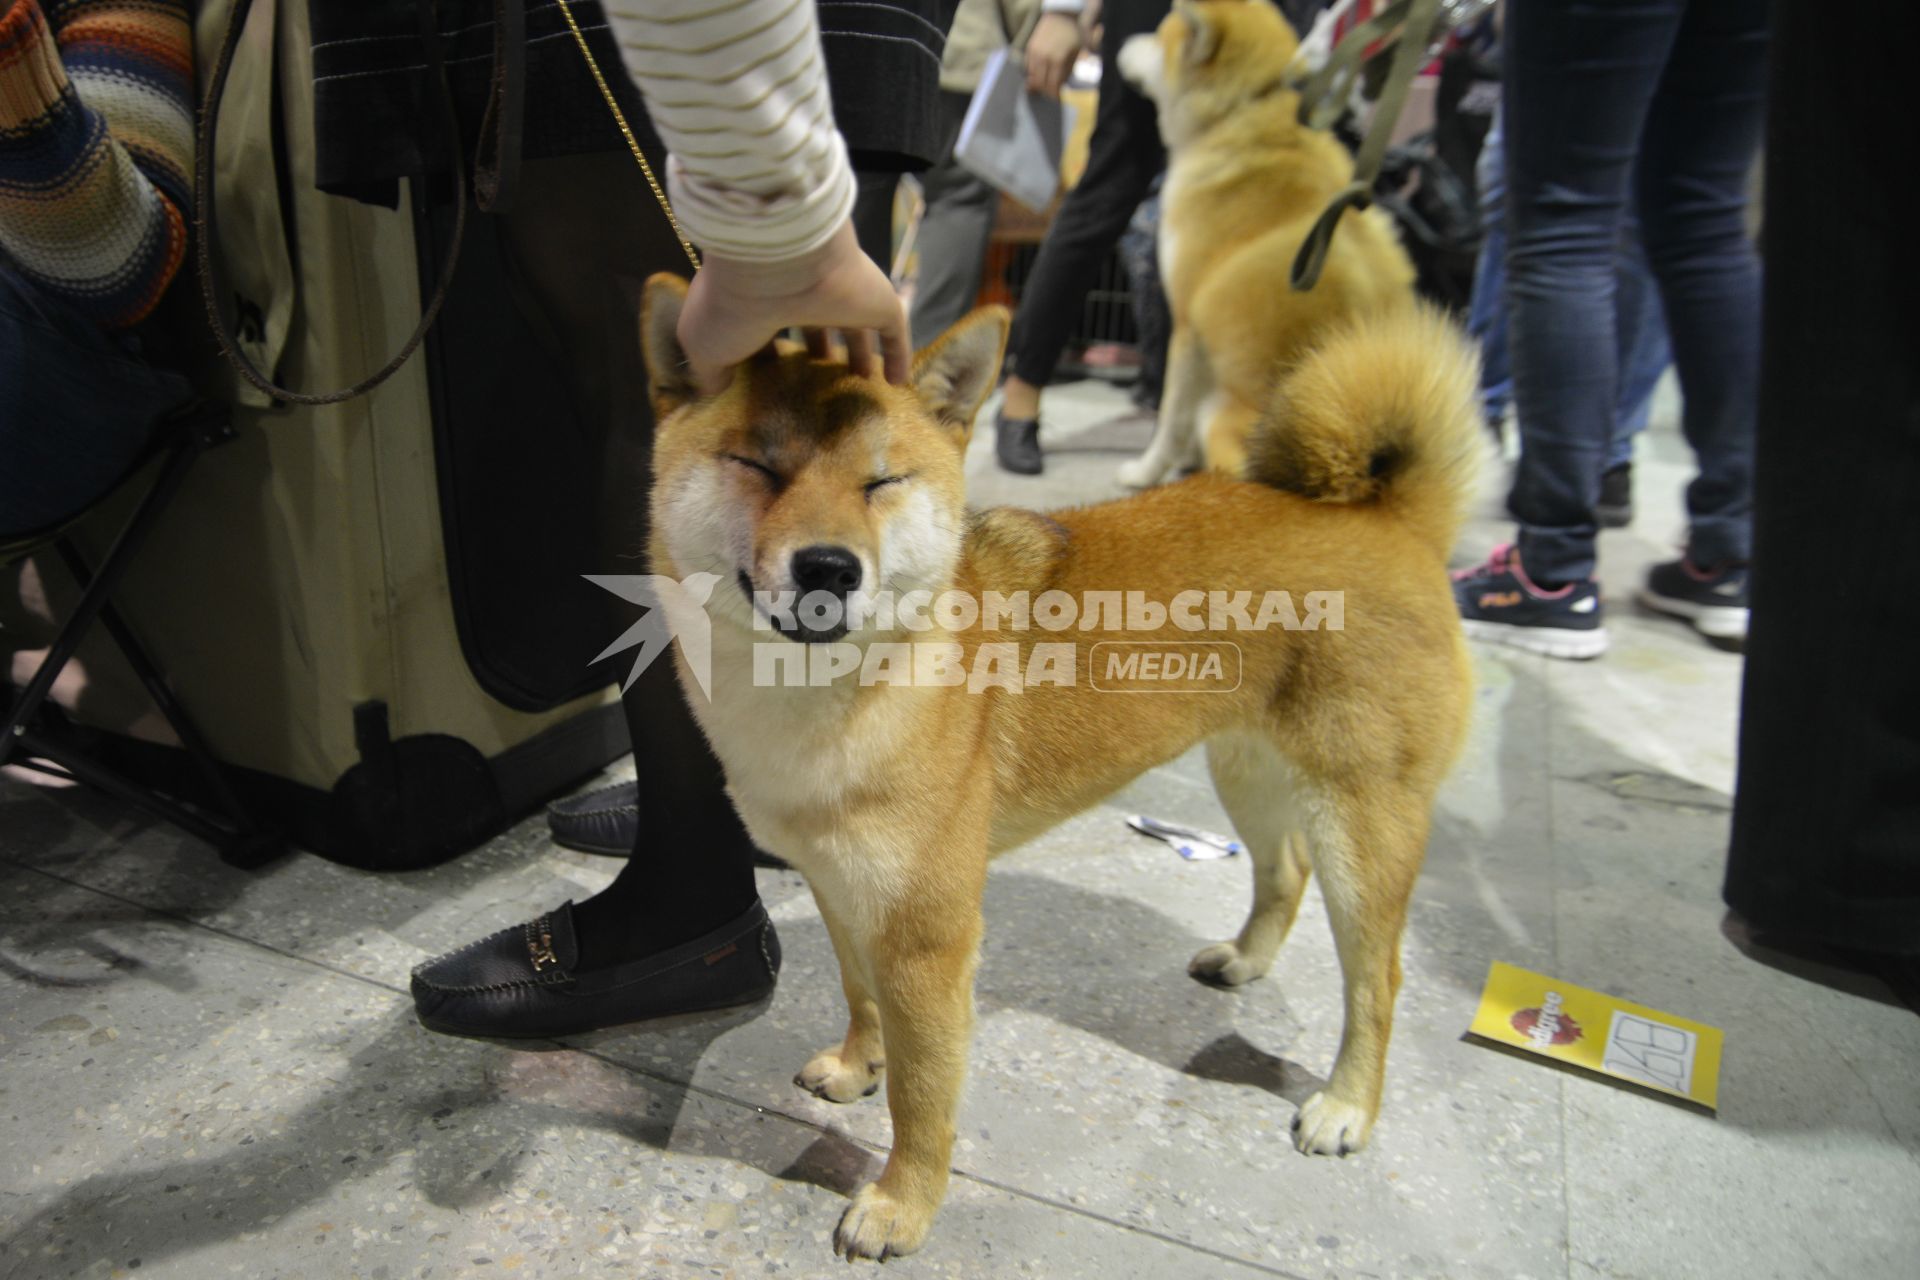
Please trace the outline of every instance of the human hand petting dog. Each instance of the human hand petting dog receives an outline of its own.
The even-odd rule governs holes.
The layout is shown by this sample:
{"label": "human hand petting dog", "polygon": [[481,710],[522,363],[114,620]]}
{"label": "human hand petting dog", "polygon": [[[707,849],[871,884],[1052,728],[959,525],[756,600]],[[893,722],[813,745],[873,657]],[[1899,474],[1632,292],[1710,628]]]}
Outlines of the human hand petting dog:
{"label": "human hand petting dog", "polygon": [[905,311],[887,275],[860,249],[849,220],[818,250],[799,259],[776,263],[736,260],[708,253],[690,285],[676,331],[695,382],[703,394],[714,394],[727,387],[733,366],[763,350],[781,331],[794,326],[806,331],[810,350],[824,356],[831,333],[838,331],[845,341],[849,365],[862,375],[882,374],[892,385],[906,384],[912,355]]}
{"label": "human hand petting dog", "polygon": [[1081,48],[1081,33],[1076,16],[1071,13],[1054,11],[1042,14],[1029,39],[1025,52],[1028,91],[1057,100],[1070,77]]}

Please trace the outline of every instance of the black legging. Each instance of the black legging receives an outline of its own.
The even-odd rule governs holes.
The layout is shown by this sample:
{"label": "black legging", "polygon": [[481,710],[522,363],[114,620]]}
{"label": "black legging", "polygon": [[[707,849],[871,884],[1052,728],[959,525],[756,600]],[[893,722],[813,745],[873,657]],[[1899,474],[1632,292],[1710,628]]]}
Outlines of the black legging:
{"label": "black legging", "polygon": [[[601,565],[582,570],[615,574],[645,573],[652,428],[638,329],[640,286],[655,271],[689,272],[690,265],[629,156],[608,152],[526,163],[530,178],[502,225],[524,285],[567,369],[578,419],[603,437],[604,479],[601,500],[606,551]],[[662,656],[641,675],[623,699],[639,787],[640,836],[632,857],[609,888],[576,906],[583,969],[674,946],[710,930],[750,907],[756,897],[752,845],[725,791],[723,772],[691,714],[670,661]],[[606,637],[616,637],[637,618],[637,609],[610,596]],[[629,652],[611,659],[609,678],[624,678]]]}
{"label": "black legging", "polygon": [[1011,338],[1012,373],[1032,385],[1043,386],[1049,381],[1084,300],[1134,212],[1166,164],[1153,104],[1125,82],[1116,64],[1119,49],[1130,36],[1152,32],[1170,10],[1170,0],[1108,0],[1103,10],[1102,77],[1086,172],[1063,202],[1041,247],[1023,291]]}

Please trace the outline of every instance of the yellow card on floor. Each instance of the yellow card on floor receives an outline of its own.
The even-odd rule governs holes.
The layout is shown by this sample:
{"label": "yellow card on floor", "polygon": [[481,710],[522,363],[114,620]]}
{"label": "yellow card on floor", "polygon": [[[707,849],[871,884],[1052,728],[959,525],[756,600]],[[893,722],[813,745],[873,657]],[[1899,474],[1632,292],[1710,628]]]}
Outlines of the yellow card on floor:
{"label": "yellow card on floor", "polygon": [[1495,961],[1470,1030],[1472,1034],[1578,1067],[1686,1098],[1709,1108],[1715,1108],[1723,1037],[1719,1029]]}

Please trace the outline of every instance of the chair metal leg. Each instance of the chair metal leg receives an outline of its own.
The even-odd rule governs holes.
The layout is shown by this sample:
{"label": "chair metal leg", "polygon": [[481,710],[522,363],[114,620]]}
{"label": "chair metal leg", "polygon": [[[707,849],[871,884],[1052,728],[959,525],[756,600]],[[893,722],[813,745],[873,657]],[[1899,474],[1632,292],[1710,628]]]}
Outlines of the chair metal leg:
{"label": "chair metal leg", "polygon": [[77,649],[89,626],[105,604],[159,517],[179,489],[191,467],[206,447],[206,440],[198,430],[185,433],[166,459],[161,473],[115,541],[103,564],[102,570],[84,589],[80,602],[59,631],[48,654],[15,701],[0,726],[0,763],[4,763],[13,753],[28,721],[39,711],[58,676]]}
{"label": "chair metal leg", "polygon": [[[99,618],[142,683],[153,702],[174,731],[201,778],[239,833],[253,829],[249,812],[185,708],[177,700],[148,653],[110,601],[100,607]],[[92,573],[78,549],[65,537],[56,544],[71,573],[84,589],[92,580]]]}
{"label": "chair metal leg", "polygon": [[[69,539],[61,536],[54,544],[82,590],[81,601],[62,626],[47,655],[0,723],[0,763],[29,756],[50,761],[68,775],[170,822],[220,848],[226,861],[243,868],[262,865],[284,850],[280,837],[258,827],[200,732],[110,598],[159,517],[179,491],[189,470],[207,448],[233,437],[233,430],[224,417],[208,414],[176,424],[178,440],[167,453],[160,472],[95,573]],[[51,737],[27,729],[95,618],[102,622],[182,745],[223,814],[205,814],[132,781]]]}

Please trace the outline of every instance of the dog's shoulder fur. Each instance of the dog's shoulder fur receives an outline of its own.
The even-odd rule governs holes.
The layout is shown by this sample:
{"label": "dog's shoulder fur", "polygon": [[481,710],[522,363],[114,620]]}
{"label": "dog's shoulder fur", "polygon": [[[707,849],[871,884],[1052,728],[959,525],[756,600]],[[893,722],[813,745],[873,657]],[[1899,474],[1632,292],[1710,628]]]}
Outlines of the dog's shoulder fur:
{"label": "dog's shoulder fur", "polygon": [[1012,507],[995,507],[970,511],[964,547],[967,563],[973,575],[990,589],[1008,593],[1026,591],[1037,594],[1050,588],[1071,545],[1071,534],[1059,520],[1030,510]]}

